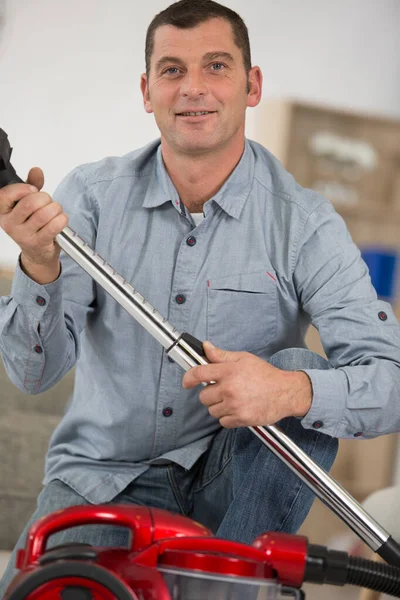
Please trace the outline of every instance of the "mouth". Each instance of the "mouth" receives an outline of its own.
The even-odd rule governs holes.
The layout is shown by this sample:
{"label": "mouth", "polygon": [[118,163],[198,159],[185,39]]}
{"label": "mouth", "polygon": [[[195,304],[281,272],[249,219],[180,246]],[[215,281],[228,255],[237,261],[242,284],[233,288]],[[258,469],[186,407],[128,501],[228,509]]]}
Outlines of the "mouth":
{"label": "mouth", "polygon": [[176,113],[177,118],[178,117],[199,117],[211,115],[216,113],[216,111],[195,111],[197,112],[191,111],[187,111],[185,112]]}

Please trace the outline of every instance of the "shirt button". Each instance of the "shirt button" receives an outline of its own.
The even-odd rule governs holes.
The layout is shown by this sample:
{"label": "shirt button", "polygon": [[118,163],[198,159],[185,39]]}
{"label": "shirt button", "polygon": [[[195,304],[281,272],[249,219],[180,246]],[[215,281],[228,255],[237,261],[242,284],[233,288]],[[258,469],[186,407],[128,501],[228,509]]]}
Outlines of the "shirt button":
{"label": "shirt button", "polygon": [[196,238],[193,236],[189,236],[186,240],[186,244],[191,247],[195,246],[197,242]]}
{"label": "shirt button", "polygon": [[363,435],[363,432],[358,432],[354,434],[354,437],[359,437]]}
{"label": "shirt button", "polygon": [[315,421],[312,425],[313,428],[318,429],[322,428],[324,424],[322,421]]}
{"label": "shirt button", "polygon": [[381,310],[378,314],[379,319],[382,321],[386,321],[388,317],[386,312],[382,311]]}
{"label": "shirt button", "polygon": [[173,358],[172,358],[168,355],[167,357],[169,362],[174,363],[175,362]]}
{"label": "shirt button", "polygon": [[184,304],[186,301],[186,296],[183,294],[178,294],[177,296],[176,294],[175,300],[177,304]]}
{"label": "shirt button", "polygon": [[46,302],[45,298],[41,297],[42,296],[37,296],[36,298],[36,302],[39,306],[43,306],[47,303]]}
{"label": "shirt button", "polygon": [[40,354],[44,351],[43,350],[41,346],[37,344],[38,345],[35,345],[34,349],[35,353]]}
{"label": "shirt button", "polygon": [[173,409],[171,407],[167,407],[163,409],[162,413],[164,417],[170,417],[173,413]]}

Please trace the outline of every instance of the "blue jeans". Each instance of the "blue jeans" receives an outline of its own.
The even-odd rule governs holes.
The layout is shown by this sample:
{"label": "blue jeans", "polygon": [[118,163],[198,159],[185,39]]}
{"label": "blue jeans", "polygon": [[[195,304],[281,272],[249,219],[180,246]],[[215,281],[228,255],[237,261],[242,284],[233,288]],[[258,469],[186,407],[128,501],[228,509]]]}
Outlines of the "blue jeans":
{"label": "blue jeans", "polygon": [[[210,447],[189,471],[175,464],[152,466],[112,500],[111,504],[138,504],[166,509],[190,517],[210,528],[217,536],[250,544],[259,533],[271,530],[296,533],[308,513],[315,496],[298,477],[293,473],[247,428],[235,429],[222,429],[215,435]],[[58,479],[48,484],[39,495],[37,508],[19,540],[0,584],[0,599],[16,572],[14,568],[16,549],[24,546],[29,526],[39,518],[56,510],[70,506],[88,504],[84,498]],[[286,418],[279,423],[280,428],[323,468],[329,470],[337,453],[337,440],[316,431],[305,430],[297,418]],[[128,546],[128,533],[126,529],[108,525],[75,527],[56,534],[49,539],[48,547],[73,541],[85,542],[97,546]],[[295,370],[303,368],[315,368],[326,369],[330,366],[322,357],[303,349],[291,349],[278,352],[269,362],[284,370]]]}

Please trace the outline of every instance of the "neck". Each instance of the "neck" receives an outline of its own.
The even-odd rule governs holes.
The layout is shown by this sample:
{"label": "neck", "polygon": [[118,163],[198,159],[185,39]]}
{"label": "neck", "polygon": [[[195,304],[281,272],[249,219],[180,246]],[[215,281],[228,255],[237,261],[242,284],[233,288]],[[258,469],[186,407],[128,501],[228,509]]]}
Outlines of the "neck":
{"label": "neck", "polygon": [[226,181],[239,162],[244,150],[244,137],[235,144],[235,146],[203,154],[191,155],[182,153],[178,154],[162,139],[162,155],[168,173],[175,186],[181,200],[190,212],[201,212],[204,204],[216,194]]}

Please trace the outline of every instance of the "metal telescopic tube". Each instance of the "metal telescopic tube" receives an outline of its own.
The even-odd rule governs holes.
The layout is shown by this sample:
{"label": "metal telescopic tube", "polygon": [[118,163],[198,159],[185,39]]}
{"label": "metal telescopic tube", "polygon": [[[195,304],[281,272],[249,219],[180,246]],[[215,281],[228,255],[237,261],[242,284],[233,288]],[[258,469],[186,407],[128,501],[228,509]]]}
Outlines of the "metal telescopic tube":
{"label": "metal telescopic tube", "polygon": [[391,535],[384,530],[340,484],[318,465],[276,426],[267,426],[265,427],[248,427],[259,439],[263,441],[274,454],[283,460],[288,467],[337,515],[374,551],[378,551]]}
{"label": "metal telescopic tube", "polygon": [[181,336],[156,309],[149,304],[141,294],[137,291],[117,272],[104,260],[81,238],[70,227],[65,227],[61,233],[56,236],[56,240],[59,246],[118,302],[132,316],[156,338],[164,347],[168,348]]}
{"label": "metal telescopic tube", "polygon": [[[133,317],[166,348],[168,355],[186,371],[195,366],[208,364],[207,360],[192,348],[188,343],[181,339],[181,334],[120,275],[71,229],[67,226],[56,238],[57,243],[69,255]],[[266,427],[256,426],[248,428],[279,458],[375,552],[391,537],[361,506],[357,501],[353,498],[327,473],[321,468],[277,427],[272,425]]]}
{"label": "metal telescopic tube", "polygon": [[187,370],[196,364],[192,362],[186,351],[176,344],[182,335],[162,315],[109,264],[69,227],[65,227],[60,234],[56,235],[56,240],[61,249],[67,254],[106,291],[142,326],[167,350],[173,346],[174,348],[170,355],[183,369]]}

